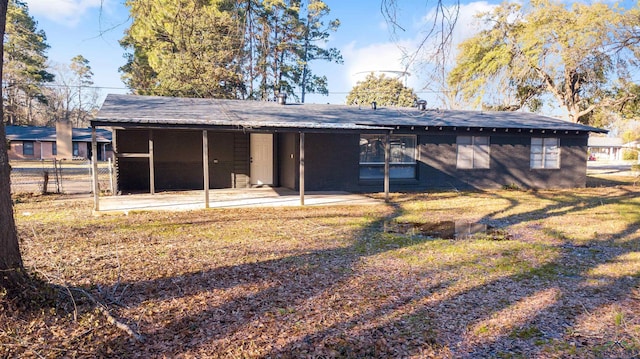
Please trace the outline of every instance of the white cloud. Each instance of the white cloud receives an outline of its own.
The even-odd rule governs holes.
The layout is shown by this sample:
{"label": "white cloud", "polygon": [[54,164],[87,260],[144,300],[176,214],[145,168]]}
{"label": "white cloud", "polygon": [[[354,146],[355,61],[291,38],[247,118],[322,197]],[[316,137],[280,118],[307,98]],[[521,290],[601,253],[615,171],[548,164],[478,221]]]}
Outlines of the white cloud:
{"label": "white cloud", "polygon": [[[393,73],[383,71],[404,71],[406,64],[406,55],[414,53],[426,32],[415,30],[411,35],[397,41],[389,41],[370,44],[358,48],[358,44],[353,42],[341,49],[345,64],[345,82],[352,86],[364,79],[369,72],[377,71],[393,77]],[[479,13],[491,11],[496,6],[483,1],[460,5],[457,22],[453,32],[452,41],[452,52],[450,61],[453,62],[455,55],[455,48],[462,41],[474,35],[482,29],[482,25],[475,16]],[[433,10],[429,10],[423,17],[417,20],[412,29],[429,29],[429,19],[433,20]],[[408,79],[408,86],[418,89],[422,87],[423,83],[418,74],[414,72]],[[435,48],[435,44],[425,46],[426,49]],[[429,49],[425,50],[422,56],[428,56]],[[408,72],[413,72],[410,67]]]}
{"label": "white cloud", "polygon": [[31,15],[40,18],[45,18],[72,27],[76,25],[85,16],[87,12],[93,9],[98,9],[107,10],[112,0],[26,0]]}
{"label": "white cloud", "polygon": [[341,50],[344,59],[345,67],[345,81],[351,89],[358,81],[364,80],[367,75],[372,72],[378,74],[382,73],[389,77],[397,76],[396,71],[404,71],[402,47],[411,45],[405,41],[398,43],[393,42],[377,43],[358,48],[356,43],[351,43]]}

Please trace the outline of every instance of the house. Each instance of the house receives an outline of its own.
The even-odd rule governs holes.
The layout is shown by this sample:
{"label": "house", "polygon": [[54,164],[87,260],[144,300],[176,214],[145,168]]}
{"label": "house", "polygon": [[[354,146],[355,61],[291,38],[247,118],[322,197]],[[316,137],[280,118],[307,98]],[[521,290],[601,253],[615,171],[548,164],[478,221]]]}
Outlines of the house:
{"label": "house", "polygon": [[623,139],[619,138],[598,136],[591,136],[588,141],[588,152],[589,150],[591,160],[611,160],[615,161],[623,159],[623,150],[628,147],[623,143]]}
{"label": "house", "polygon": [[113,144],[116,160],[118,189],[123,192],[198,189],[221,188],[244,188],[256,186],[278,186],[299,190],[323,191],[338,190],[355,192],[400,191],[418,191],[430,189],[483,189],[516,186],[523,188],[552,188],[583,187],[586,183],[587,144],[590,133],[607,133],[601,129],[524,112],[487,112],[408,108],[382,108],[335,105],[300,104],[231,100],[177,98],[110,94],[92,122],[92,127],[110,127],[113,131]]}
{"label": "house", "polygon": [[[86,159],[91,157],[91,128],[71,128],[70,123],[60,123],[55,127],[15,126],[6,126],[6,136],[9,143],[8,160],[50,160],[55,158],[60,159]],[[111,132],[104,129],[97,130],[98,159],[103,161],[112,156],[111,143]]]}

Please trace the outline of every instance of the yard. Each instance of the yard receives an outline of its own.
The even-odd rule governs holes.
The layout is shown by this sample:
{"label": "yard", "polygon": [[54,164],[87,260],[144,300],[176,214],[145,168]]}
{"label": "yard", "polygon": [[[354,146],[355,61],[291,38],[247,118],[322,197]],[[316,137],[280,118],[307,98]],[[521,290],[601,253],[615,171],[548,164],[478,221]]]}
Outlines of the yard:
{"label": "yard", "polygon": [[[593,188],[556,191],[431,192],[420,194],[394,194],[389,205],[206,210],[182,212],[144,212],[92,217],[90,201],[53,196],[16,197],[15,211],[25,263],[29,271],[53,286],[27,302],[0,296],[0,357],[186,357],[201,358],[452,357],[544,358],[635,357],[640,356],[640,186],[600,179]],[[500,236],[482,234],[453,240],[413,231],[387,230],[417,224],[434,227],[443,221],[486,224],[499,229]],[[82,290],[105,307],[98,307]]]}

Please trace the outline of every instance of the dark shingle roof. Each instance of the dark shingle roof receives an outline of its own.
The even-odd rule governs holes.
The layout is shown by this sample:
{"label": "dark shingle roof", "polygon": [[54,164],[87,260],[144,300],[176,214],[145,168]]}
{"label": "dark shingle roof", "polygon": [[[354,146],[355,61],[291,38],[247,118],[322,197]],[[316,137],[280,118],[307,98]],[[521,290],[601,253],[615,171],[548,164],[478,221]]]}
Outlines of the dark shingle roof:
{"label": "dark shingle roof", "polygon": [[421,111],[416,108],[380,108],[376,110],[366,107],[339,105],[305,104],[294,104],[280,105],[274,102],[182,98],[109,94],[92,124],[100,126],[185,126],[195,127],[224,126],[248,128],[262,128],[331,129],[340,130],[379,129],[400,126],[428,126],[486,128],[531,129],[608,132],[601,129],[525,112],[492,112],[449,110],[432,110]]}
{"label": "dark shingle roof", "polygon": [[[31,141],[52,142],[56,142],[56,127],[20,126],[5,126],[7,139],[15,141]],[[91,128],[72,128],[72,142],[91,142]],[[111,132],[104,129],[96,129],[96,136],[97,142],[101,142],[106,143],[111,142]]]}

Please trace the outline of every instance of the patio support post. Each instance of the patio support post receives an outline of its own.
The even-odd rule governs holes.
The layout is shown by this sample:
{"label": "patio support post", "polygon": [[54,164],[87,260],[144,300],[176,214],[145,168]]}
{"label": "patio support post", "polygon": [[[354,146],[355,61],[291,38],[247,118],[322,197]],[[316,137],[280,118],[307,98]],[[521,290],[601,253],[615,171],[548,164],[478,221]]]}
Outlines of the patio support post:
{"label": "patio support post", "polygon": [[302,206],[304,206],[305,178],[305,166],[304,162],[305,160],[304,155],[305,149],[304,151],[305,133],[300,131],[300,141],[299,148],[300,146],[299,152],[300,150],[299,159],[299,182],[300,204]]}
{"label": "patio support post", "polygon": [[202,131],[203,155],[203,177],[204,183],[203,181],[204,194],[205,208],[209,208],[209,185],[210,181],[209,176],[209,172],[208,139],[208,133],[207,129]]}
{"label": "patio support post", "polygon": [[118,158],[117,141],[116,143],[117,135],[117,129],[113,129],[112,132],[112,136],[113,166],[114,164],[112,175],[114,186],[112,187],[113,191],[112,195],[117,195],[119,194],[117,170],[118,164]]}
{"label": "patio support post", "polygon": [[154,145],[153,130],[149,130],[149,164],[150,186],[150,194],[155,194],[155,186],[154,165]]}
{"label": "patio support post", "polygon": [[98,175],[97,152],[97,147],[96,128],[92,124],[92,159],[93,179],[92,183],[93,187],[92,192],[93,190],[94,204],[94,211],[99,211],[99,190]]}
{"label": "patio support post", "polygon": [[388,131],[385,137],[385,151],[384,174],[384,186],[385,198],[385,202],[389,203],[389,198],[390,180],[389,182],[390,174],[389,164],[390,162],[390,134]]}

